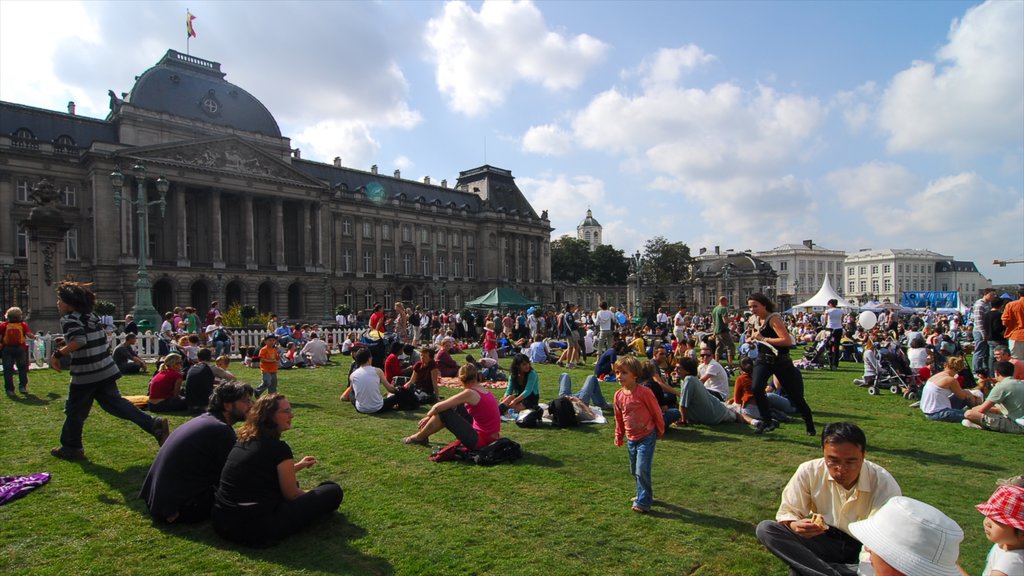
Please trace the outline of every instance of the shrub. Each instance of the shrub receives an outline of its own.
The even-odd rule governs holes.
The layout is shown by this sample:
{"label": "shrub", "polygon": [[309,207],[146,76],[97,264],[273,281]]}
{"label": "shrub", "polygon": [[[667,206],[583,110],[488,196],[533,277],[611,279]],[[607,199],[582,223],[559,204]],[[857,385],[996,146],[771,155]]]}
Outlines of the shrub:
{"label": "shrub", "polygon": [[259,314],[254,306],[235,304],[222,314],[222,321],[225,326],[234,327],[244,327],[248,325],[257,325],[264,326],[269,320],[271,314]]}

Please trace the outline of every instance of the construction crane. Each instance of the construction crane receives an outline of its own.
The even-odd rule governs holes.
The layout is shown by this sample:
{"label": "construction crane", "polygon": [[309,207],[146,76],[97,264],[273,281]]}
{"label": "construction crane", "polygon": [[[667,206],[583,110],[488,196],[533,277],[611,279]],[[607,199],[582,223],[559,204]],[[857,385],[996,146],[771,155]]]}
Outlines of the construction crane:
{"label": "construction crane", "polygon": [[1024,259],[1018,259],[1016,260],[993,260],[992,264],[1001,267],[1006,267],[1007,264],[1017,264],[1024,263]]}

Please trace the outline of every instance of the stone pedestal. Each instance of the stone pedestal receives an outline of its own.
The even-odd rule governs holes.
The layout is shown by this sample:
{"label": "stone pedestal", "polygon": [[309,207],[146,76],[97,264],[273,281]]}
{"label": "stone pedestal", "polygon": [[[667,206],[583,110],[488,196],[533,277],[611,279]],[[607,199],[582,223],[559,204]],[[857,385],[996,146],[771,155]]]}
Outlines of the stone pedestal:
{"label": "stone pedestal", "polygon": [[58,193],[48,181],[44,179],[33,187],[32,198],[36,205],[22,224],[28,233],[28,300],[33,330],[39,332],[59,332],[59,314],[56,304],[56,289],[59,282],[64,279],[65,247],[65,234],[71,226],[64,220],[63,215],[56,204]]}

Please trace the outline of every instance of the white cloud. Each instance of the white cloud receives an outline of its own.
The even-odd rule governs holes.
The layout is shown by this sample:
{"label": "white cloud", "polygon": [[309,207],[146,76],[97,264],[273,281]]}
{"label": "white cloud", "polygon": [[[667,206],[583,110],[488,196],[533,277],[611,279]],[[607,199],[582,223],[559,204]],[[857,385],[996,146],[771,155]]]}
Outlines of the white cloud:
{"label": "white cloud", "polygon": [[585,34],[571,36],[548,29],[540,10],[530,2],[489,1],[483,3],[478,12],[463,1],[446,3],[442,15],[428,21],[425,39],[436,65],[436,84],[453,109],[470,116],[478,115],[502,103],[507,92],[520,81],[539,84],[552,91],[578,87],[592,66],[603,59],[607,47],[602,41]]}
{"label": "white cloud", "polygon": [[844,208],[874,211],[881,215],[888,210],[892,198],[904,198],[919,186],[918,179],[904,166],[892,163],[872,162],[855,168],[845,168],[836,170],[825,176],[824,180],[835,192],[837,203]]}
{"label": "white cloud", "polygon": [[555,156],[562,156],[570,151],[572,142],[572,135],[555,124],[546,124],[546,125],[530,127],[522,138],[522,148],[523,152]]}
{"label": "white cloud", "polygon": [[663,48],[659,50],[652,56],[644,59],[642,63],[633,71],[629,71],[625,74],[627,78],[635,74],[642,77],[646,89],[655,90],[663,86],[671,87],[676,85],[684,73],[715,60],[714,56],[707,53],[693,43],[679,48]]}
{"label": "white cloud", "polygon": [[408,157],[404,155],[400,155],[393,160],[394,167],[400,170],[407,170],[411,168],[414,164]]}
{"label": "white cloud", "polygon": [[539,177],[518,177],[515,182],[537,212],[548,209],[548,216],[555,230],[551,236],[555,238],[563,234],[575,235],[577,226],[585,214],[586,207],[591,207],[600,213],[605,211],[608,200],[604,183],[601,179],[587,175],[571,177],[561,174],[543,174]]}
{"label": "white cloud", "polygon": [[292,145],[305,151],[302,157],[320,160],[341,156],[343,165],[365,170],[369,169],[380,149],[380,144],[372,135],[368,126],[364,123],[356,121],[349,122],[330,120],[326,120],[306,127],[292,138]]}
{"label": "white cloud", "polygon": [[874,82],[869,81],[851,91],[840,91],[834,96],[832,104],[841,110],[845,124],[850,132],[854,134],[860,133],[872,118],[874,113],[873,108],[877,101],[877,88]]}
{"label": "white cloud", "polygon": [[975,153],[1020,146],[1024,119],[1024,11],[1024,2],[1014,1],[987,2],[968,10],[962,20],[952,22],[948,43],[938,50],[935,62],[917,62],[895,76],[885,92],[878,123],[888,134],[888,150],[895,152],[919,150],[958,153]]}

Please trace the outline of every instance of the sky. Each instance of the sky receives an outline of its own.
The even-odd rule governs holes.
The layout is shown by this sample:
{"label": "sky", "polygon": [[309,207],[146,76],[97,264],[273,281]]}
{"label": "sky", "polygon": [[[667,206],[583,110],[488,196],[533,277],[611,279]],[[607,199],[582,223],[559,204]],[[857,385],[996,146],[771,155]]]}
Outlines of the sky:
{"label": "sky", "polygon": [[[757,251],[810,239],[824,248],[853,252],[861,249],[917,248],[973,262],[996,283],[1024,283],[1024,264],[993,267],[992,260],[1024,260],[1024,1],[974,2],[573,1],[569,2],[232,2],[73,2],[0,0],[0,100],[62,111],[74,99],[79,116],[106,117],[109,90],[129,92],[136,78],[171,48],[221,63],[227,80],[250,92],[269,109],[303,158],[366,169],[376,163],[386,175],[399,168],[405,178],[455,181],[460,171],[486,164],[508,169],[537,212],[548,210],[555,238],[574,232],[589,207],[604,229],[604,241],[630,254],[656,235],[688,244],[695,254],[701,247]],[[186,43],[185,10],[192,11],[197,37]]]}

